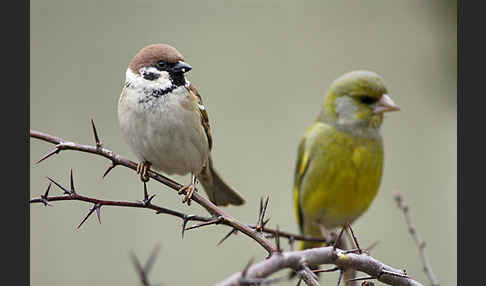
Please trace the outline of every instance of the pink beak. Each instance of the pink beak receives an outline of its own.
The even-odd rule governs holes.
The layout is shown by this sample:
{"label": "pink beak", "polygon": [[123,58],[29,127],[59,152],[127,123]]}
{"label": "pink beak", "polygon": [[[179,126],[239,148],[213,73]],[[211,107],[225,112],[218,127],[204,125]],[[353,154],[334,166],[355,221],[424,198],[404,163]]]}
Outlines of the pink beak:
{"label": "pink beak", "polygon": [[373,113],[376,114],[381,114],[385,112],[398,111],[400,110],[400,107],[393,102],[387,94],[383,94],[379,101],[378,101],[373,109]]}

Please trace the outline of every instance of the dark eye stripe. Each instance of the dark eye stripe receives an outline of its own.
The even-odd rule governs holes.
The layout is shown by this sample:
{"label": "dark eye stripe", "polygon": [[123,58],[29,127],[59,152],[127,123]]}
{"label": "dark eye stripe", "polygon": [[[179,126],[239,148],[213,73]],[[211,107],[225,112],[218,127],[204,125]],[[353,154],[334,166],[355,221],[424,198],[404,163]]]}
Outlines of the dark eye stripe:
{"label": "dark eye stripe", "polygon": [[374,97],[366,96],[362,96],[359,98],[361,102],[367,104],[371,104],[377,101],[378,101],[378,99]]}

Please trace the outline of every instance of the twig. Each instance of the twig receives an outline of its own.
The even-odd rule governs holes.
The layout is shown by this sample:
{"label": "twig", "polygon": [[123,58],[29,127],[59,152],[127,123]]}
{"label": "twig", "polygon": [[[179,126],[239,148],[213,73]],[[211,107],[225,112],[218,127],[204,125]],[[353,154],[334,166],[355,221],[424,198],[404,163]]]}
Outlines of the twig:
{"label": "twig", "polygon": [[412,221],[408,206],[404,203],[403,196],[398,192],[394,194],[394,198],[398,206],[402,211],[404,215],[409,231],[413,239],[419,250],[420,255],[424,266],[423,270],[430,281],[432,286],[439,286],[436,276],[434,274],[425,251],[426,242],[421,239]]}
{"label": "twig", "polygon": [[[81,224],[96,210],[100,222],[100,209],[104,206],[116,206],[152,209],[159,213],[164,213],[178,217],[183,220],[183,235],[188,221],[198,221],[203,222],[196,227],[212,224],[222,224],[232,227],[231,233],[242,232],[260,244],[269,254],[268,259],[254,265],[248,265],[242,273],[237,273],[225,280],[219,285],[237,285],[242,277],[246,283],[260,284],[275,281],[267,277],[280,269],[289,268],[297,272],[307,285],[319,285],[316,276],[309,267],[324,264],[332,264],[341,269],[355,269],[366,273],[387,284],[400,285],[421,285],[400,272],[380,262],[365,254],[346,253],[342,250],[331,247],[316,248],[298,251],[283,252],[280,248],[280,238],[285,237],[292,241],[297,240],[303,240],[321,242],[327,242],[321,238],[313,238],[272,229],[265,227],[268,219],[263,221],[268,202],[268,197],[264,207],[262,202],[258,220],[255,226],[243,224],[229,215],[203,196],[197,193],[193,193],[192,200],[202,206],[210,213],[212,217],[193,216],[155,205],[151,202],[154,195],[150,197],[144,185],[144,199],[138,202],[115,201],[103,200],[80,195],[75,191],[72,173],[71,170],[70,189],[65,188],[49,177],[48,179],[64,191],[64,195],[48,197],[49,187],[45,194],[35,199],[31,199],[30,203],[41,203],[46,204],[53,201],[72,200],[84,201],[94,204]],[[67,141],[58,137],[32,130],[30,132],[30,136],[56,145],[54,150],[50,152],[39,161],[41,161],[63,150],[73,150],[93,154],[107,158],[112,163],[105,175],[116,166],[120,165],[136,171],[137,164],[103,147],[99,140],[98,134],[93,122],[93,128],[95,135],[96,146],[79,144]],[[166,177],[148,169],[147,176],[169,187],[175,191],[180,191],[182,185]],[[262,234],[266,233],[276,238],[277,248]]]}
{"label": "twig", "polygon": [[[67,141],[61,138],[30,129],[30,136],[56,145],[55,149],[42,159],[43,160],[63,150],[74,150],[98,155],[109,159],[113,165],[122,165],[136,171],[137,165],[135,162],[124,158],[110,150],[107,149],[100,146],[85,145]],[[205,208],[210,214],[224,218],[224,223],[237,229],[251,238],[261,245],[270,255],[276,251],[274,246],[270,241],[247,225],[240,222],[215,205],[203,196],[197,193],[193,193],[192,200]],[[151,178],[169,187],[175,191],[178,191],[184,186],[166,177],[151,170],[147,170],[147,175]]]}
{"label": "twig", "polygon": [[319,286],[318,279],[315,273],[313,273],[311,269],[304,263],[302,263],[300,272],[299,270],[298,272],[298,276],[309,286]]}
{"label": "twig", "polygon": [[81,226],[94,211],[97,210],[98,219],[101,224],[101,220],[99,210],[104,206],[116,206],[121,207],[142,208],[154,210],[159,214],[160,213],[166,214],[178,217],[184,220],[187,220],[204,222],[212,220],[214,218],[198,216],[193,215],[189,216],[186,214],[150,203],[153,197],[146,198],[142,201],[136,202],[121,201],[103,200],[91,197],[81,195],[75,192],[69,191],[51,178],[47,178],[53,183],[63,190],[65,195],[48,197],[48,191],[39,198],[30,199],[30,203],[42,203],[58,201],[82,201],[92,203],[93,205],[88,214],[78,226],[78,230]]}
{"label": "twig", "polygon": [[[408,277],[401,271],[393,268],[381,262],[366,254],[345,253],[345,251],[337,248],[334,250],[332,245],[327,247],[315,248],[298,251],[283,252],[279,255],[274,255],[267,259],[247,267],[245,278],[265,278],[278,271],[288,268],[292,269],[298,272],[302,270],[304,266],[311,267],[326,264],[331,264],[336,266],[341,269],[354,269],[361,271],[382,282],[389,285],[406,286],[423,286],[420,283]],[[216,286],[224,286],[237,285],[242,274],[240,272],[234,274],[218,284]]]}
{"label": "twig", "polygon": [[[104,157],[111,161],[111,165],[103,175],[104,178],[117,165],[124,166],[135,171],[137,167],[136,163],[121,156],[108,149],[102,147],[102,145],[99,141],[98,133],[96,131],[95,140],[98,145],[95,146],[80,144],[68,141],[59,137],[47,134],[34,130],[30,130],[30,137],[54,144],[56,145],[55,149],[50,152],[39,161],[45,160],[52,155],[58,153],[63,150],[71,150],[93,154]],[[271,242],[262,235],[255,231],[256,226],[246,225],[241,223],[216,206],[200,194],[196,193],[192,195],[192,199],[205,208],[211,215],[220,216],[224,218],[222,224],[230,226],[257,241],[269,254],[273,253],[275,249]],[[148,170],[147,174],[151,178],[167,186],[176,191],[178,191],[184,186],[166,177],[151,170]],[[305,236],[282,231],[278,231],[280,237],[292,238],[295,240],[326,242],[325,239]],[[265,227],[265,221],[262,227],[262,232],[276,235],[277,231],[273,229]],[[184,221],[182,236],[184,235],[185,224],[188,222]],[[93,123],[92,122],[93,130],[96,130]],[[65,193],[70,193],[66,189]],[[162,211],[165,208],[160,207]]]}
{"label": "twig", "polygon": [[130,255],[133,263],[139,275],[141,282],[143,286],[148,286],[152,285],[150,284],[147,276],[151,269],[154,263],[160,247],[157,244],[156,246],[152,251],[144,267],[143,267],[138,259],[135,254],[131,253]]}

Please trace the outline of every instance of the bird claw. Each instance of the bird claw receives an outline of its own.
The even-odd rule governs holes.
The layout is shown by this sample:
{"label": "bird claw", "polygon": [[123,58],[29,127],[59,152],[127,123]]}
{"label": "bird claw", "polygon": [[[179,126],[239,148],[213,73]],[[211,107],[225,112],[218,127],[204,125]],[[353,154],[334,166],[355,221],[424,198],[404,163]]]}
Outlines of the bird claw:
{"label": "bird claw", "polygon": [[178,192],[180,194],[184,194],[185,192],[185,195],[182,201],[182,203],[186,203],[186,201],[189,207],[191,203],[191,199],[194,192],[198,192],[194,183],[192,183],[188,185],[181,188]]}
{"label": "bird claw", "polygon": [[141,181],[145,183],[149,181],[149,178],[147,174],[147,171],[150,167],[151,163],[147,161],[142,161],[144,162],[140,162],[137,166],[137,174],[140,174],[140,177]]}

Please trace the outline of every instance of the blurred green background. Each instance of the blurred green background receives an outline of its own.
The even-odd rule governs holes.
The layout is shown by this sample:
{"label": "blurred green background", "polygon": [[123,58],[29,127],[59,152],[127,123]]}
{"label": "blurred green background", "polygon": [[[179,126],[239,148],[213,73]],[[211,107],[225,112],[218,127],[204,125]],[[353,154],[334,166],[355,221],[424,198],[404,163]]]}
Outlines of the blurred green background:
{"label": "blurred green background", "polygon": [[[209,114],[214,140],[213,156],[216,167],[246,198],[248,203],[242,207],[232,207],[226,210],[243,222],[252,223],[256,221],[260,197],[270,195],[269,214],[271,227],[297,232],[291,193],[297,145],[306,127],[315,119],[330,82],[345,72],[357,69],[369,69],[383,75],[393,100],[403,108],[401,112],[388,114],[382,129],[385,143],[385,171],[379,193],[369,210],[353,225],[362,246],[368,246],[379,239],[380,243],[370,254],[395,268],[406,269],[411,276],[428,285],[416,248],[392,197],[394,191],[402,192],[411,210],[418,231],[426,242],[431,265],[443,286],[456,284],[456,67],[456,1],[276,1],[31,1],[31,61],[30,127],[82,143],[94,143],[89,120],[94,118],[104,146],[131,159],[136,158],[120,137],[116,107],[128,63],[139,49],[150,43],[165,42],[174,45],[194,68],[188,75],[202,95]],[[161,243],[161,252],[149,276],[151,281],[171,285],[211,285],[242,269],[251,257],[262,260],[266,254],[262,248],[240,233],[217,248],[216,243],[229,231],[226,227],[212,226],[187,233],[183,241],[180,236],[180,220],[145,210],[106,207],[102,209],[102,225],[92,216],[79,231],[76,227],[92,205],[79,202],[57,202],[53,208],[31,205],[30,267],[31,285],[138,285],[139,281],[128,254],[133,250],[144,263],[155,245]],[[54,146],[31,139],[31,196],[36,197],[45,191],[47,175],[67,185],[69,169],[73,168],[76,188],[80,193],[101,198],[134,201],[142,198],[142,187],[135,173],[125,168],[116,168],[105,180],[100,177],[110,163],[100,157],[67,151],[35,166],[35,161]],[[190,213],[205,214],[198,205],[182,206],[180,197],[166,187],[151,181],[148,186],[158,204]],[[335,285],[337,273],[321,275],[322,285]],[[173,177],[186,184],[188,177]],[[55,187],[50,194],[61,194]],[[294,280],[281,285],[296,285]]]}

